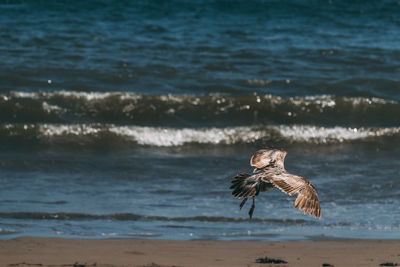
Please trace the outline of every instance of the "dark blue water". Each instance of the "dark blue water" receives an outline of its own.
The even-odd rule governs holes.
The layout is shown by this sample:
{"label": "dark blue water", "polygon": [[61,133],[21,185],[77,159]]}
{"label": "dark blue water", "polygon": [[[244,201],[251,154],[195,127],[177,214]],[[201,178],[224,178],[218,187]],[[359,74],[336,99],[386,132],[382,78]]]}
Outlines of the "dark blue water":
{"label": "dark blue water", "polygon": [[[217,239],[300,240],[335,237],[348,238],[400,239],[400,233],[400,28],[400,5],[395,1],[348,2],[344,1],[182,1],[79,1],[0,1],[0,194],[0,238],[8,239],[18,236],[50,236],[91,238],[124,237],[170,239]],[[317,187],[322,207],[322,220],[315,220],[292,209],[294,199],[279,192],[269,192],[259,196],[253,220],[247,218],[247,207],[239,211],[239,200],[232,198],[229,190],[230,180],[237,172],[250,171],[249,159],[257,149],[274,146],[288,151],[285,165],[288,171],[308,178]]]}

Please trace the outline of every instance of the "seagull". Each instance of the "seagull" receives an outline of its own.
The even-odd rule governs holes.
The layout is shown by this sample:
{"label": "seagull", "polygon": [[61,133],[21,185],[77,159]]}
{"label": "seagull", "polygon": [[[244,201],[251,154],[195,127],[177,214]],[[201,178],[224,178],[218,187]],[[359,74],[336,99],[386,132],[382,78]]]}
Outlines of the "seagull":
{"label": "seagull", "polygon": [[240,205],[240,210],[251,196],[253,201],[253,202],[249,212],[250,219],[251,219],[255,208],[255,198],[259,193],[274,189],[279,189],[283,192],[291,196],[297,193],[297,197],[294,203],[294,208],[299,208],[299,210],[316,218],[321,218],[321,209],[316,189],[307,179],[296,175],[289,174],[284,167],[284,160],[287,153],[286,151],[277,149],[260,149],[250,158],[250,165],[255,167],[253,174],[243,173],[237,174],[231,181],[232,196],[236,198],[244,198]]}

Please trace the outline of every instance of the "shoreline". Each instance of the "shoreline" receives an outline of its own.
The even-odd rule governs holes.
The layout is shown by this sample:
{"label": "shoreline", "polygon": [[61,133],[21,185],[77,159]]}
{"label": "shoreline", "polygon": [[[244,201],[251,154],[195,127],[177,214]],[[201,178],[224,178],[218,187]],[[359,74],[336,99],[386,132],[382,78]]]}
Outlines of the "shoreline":
{"label": "shoreline", "polygon": [[200,240],[188,241],[166,240],[130,239],[73,239],[30,237],[20,237],[15,239],[5,240],[0,240],[0,266],[154,266],[248,266],[379,266],[386,263],[400,264],[400,240],[370,240],[348,239],[310,241],[212,241]]}

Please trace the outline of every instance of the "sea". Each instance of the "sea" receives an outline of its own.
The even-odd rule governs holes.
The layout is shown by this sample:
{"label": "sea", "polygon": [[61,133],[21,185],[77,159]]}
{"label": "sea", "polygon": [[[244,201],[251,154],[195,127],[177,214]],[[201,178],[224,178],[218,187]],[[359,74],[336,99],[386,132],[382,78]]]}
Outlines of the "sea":
{"label": "sea", "polygon": [[[400,1],[387,1],[219,0],[122,1],[92,0],[78,1],[56,0],[52,1],[0,0],[0,240],[25,236],[75,238],[131,238],[189,240],[311,240],[349,238],[400,240]],[[260,194],[256,199],[256,207],[252,220],[248,215],[250,203],[239,210],[241,200],[231,197],[230,179],[240,172],[252,172],[249,161],[255,150],[269,147],[287,150],[285,165],[288,172],[307,178],[317,188],[322,210],[321,220],[305,215],[293,208],[294,198],[276,190]]]}

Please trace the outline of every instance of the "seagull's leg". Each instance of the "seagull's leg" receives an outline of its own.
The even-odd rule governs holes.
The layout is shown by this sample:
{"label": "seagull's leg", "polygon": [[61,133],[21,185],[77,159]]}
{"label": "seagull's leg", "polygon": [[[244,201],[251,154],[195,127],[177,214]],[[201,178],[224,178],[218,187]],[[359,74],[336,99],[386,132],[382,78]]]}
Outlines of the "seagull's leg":
{"label": "seagull's leg", "polygon": [[248,198],[244,198],[240,205],[240,209],[242,209],[242,208],[245,204],[247,202]]}
{"label": "seagull's leg", "polygon": [[253,198],[253,202],[250,210],[249,211],[249,215],[251,220],[255,207],[255,196],[251,197]]}

